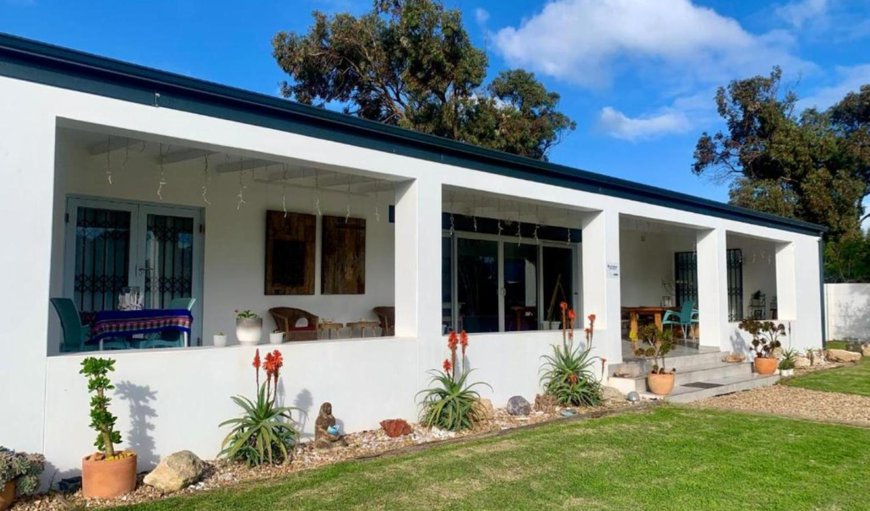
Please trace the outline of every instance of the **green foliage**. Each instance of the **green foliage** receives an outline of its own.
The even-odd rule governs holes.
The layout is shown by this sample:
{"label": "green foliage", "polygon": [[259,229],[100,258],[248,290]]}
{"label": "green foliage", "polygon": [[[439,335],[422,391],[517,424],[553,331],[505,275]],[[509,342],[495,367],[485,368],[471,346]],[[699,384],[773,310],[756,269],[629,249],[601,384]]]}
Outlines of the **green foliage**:
{"label": "green foliage", "polygon": [[789,380],[786,384],[815,390],[831,392],[852,394],[870,397],[870,358],[866,357],[854,365],[821,371],[814,371]]}
{"label": "green foliage", "polygon": [[108,409],[111,399],[106,392],[115,389],[107,375],[114,370],[115,360],[93,357],[82,360],[80,374],[87,376],[88,390],[92,395],[90,402],[90,414],[91,422],[90,427],[98,433],[94,445],[103,453],[107,459],[115,456],[114,445],[121,443],[121,435],[115,428],[117,418]]}
{"label": "green foliage", "polygon": [[767,358],[771,358],[776,356],[776,350],[782,346],[779,338],[786,335],[786,331],[785,326],[781,323],[775,323],[772,321],[764,321],[748,318],[741,321],[737,327],[749,333],[753,336],[750,349],[755,353],[756,357]]}
{"label": "green foliage", "polygon": [[273,55],[281,68],[290,75],[291,81],[283,84],[282,93],[302,103],[323,106],[333,103],[343,104],[345,112],[368,119],[534,158],[545,159],[548,149],[559,141],[561,134],[574,129],[576,124],[556,109],[560,96],[548,90],[530,73],[518,69],[501,72],[487,87],[483,87],[487,65],[486,53],[474,46],[462,23],[461,10],[446,8],[437,0],[376,0],[371,11],[359,16],[343,13],[330,16],[315,11],[313,24],[305,34],[279,32],[273,39]]}
{"label": "green foliage", "polygon": [[790,370],[795,368],[795,362],[798,355],[798,351],[794,349],[790,348],[782,351],[782,357],[779,364],[778,368],[781,370]]}
{"label": "green foliage", "polygon": [[39,488],[39,476],[43,472],[45,459],[43,455],[39,454],[18,453],[0,446],[0,490],[9,481],[15,480],[16,484],[16,493],[19,497],[33,494]]}
{"label": "green foliage", "polygon": [[639,357],[651,359],[653,362],[652,373],[664,374],[666,372],[665,365],[665,357],[670,352],[673,347],[673,336],[671,330],[661,330],[654,324],[647,324],[640,328],[638,332],[638,339],[632,341],[632,345],[634,354]]}
{"label": "green foliage", "polygon": [[234,461],[243,461],[249,466],[258,466],[265,463],[276,464],[290,460],[290,451],[297,441],[298,434],[292,422],[291,411],[296,408],[276,406],[274,400],[267,391],[267,384],[263,383],[259,388],[255,402],[243,396],[235,396],[231,398],[243,411],[242,416],[222,422],[219,427],[232,426],[231,430],[222,443],[220,455]]}
{"label": "green foliage", "polygon": [[479,398],[479,393],[472,388],[481,385],[488,385],[482,382],[468,383],[467,379],[471,371],[462,371],[457,379],[448,371],[431,371],[432,377],[431,382],[435,385],[418,393],[423,395],[421,420],[424,425],[452,431],[458,431],[472,428],[475,423],[483,418],[478,416],[475,404]]}
{"label": "green foliage", "polygon": [[600,384],[594,375],[593,369],[595,361],[600,359],[591,355],[591,344],[585,347],[575,346],[572,338],[563,339],[562,345],[552,345],[553,354],[541,356],[544,362],[541,368],[542,375],[540,380],[545,392],[555,398],[561,406],[595,406],[601,403],[602,391]]}
{"label": "green foliage", "polygon": [[831,283],[870,282],[870,234],[864,233],[859,236],[855,236],[825,243],[824,261],[825,265],[825,281]]}
{"label": "green foliage", "polygon": [[730,200],[736,205],[825,225],[830,229],[825,239],[835,242],[861,236],[860,223],[863,213],[862,201],[870,191],[870,85],[862,86],[860,93],[852,93],[823,113],[810,109],[796,115],[797,96],[792,90],[780,91],[781,70],[776,66],[770,75],[732,81],[727,87],[719,87],[716,96],[717,111],[725,121],[728,129],[713,134],[703,133],[697,142],[692,169],[698,176],[712,170],[717,178],[731,183]]}
{"label": "green foliage", "polygon": [[258,315],[250,310],[236,310],[236,318],[239,319],[255,319],[259,317]]}

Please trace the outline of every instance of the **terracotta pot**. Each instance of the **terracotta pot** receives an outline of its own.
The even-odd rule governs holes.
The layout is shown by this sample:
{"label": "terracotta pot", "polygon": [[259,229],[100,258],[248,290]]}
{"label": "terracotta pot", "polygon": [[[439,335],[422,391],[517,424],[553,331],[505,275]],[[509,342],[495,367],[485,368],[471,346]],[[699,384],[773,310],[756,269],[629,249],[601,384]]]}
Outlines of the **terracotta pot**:
{"label": "terracotta pot", "polygon": [[754,360],[754,364],[756,373],[760,375],[771,375],[775,373],[778,367],[779,361],[775,358],[768,358],[756,357]]}
{"label": "terracotta pot", "polygon": [[85,498],[111,498],[126,494],[134,490],[136,486],[137,455],[131,452],[131,455],[111,460],[94,460],[92,455],[82,459],[82,490]]}
{"label": "terracotta pot", "polygon": [[4,510],[10,507],[15,500],[16,492],[16,485],[15,480],[7,481],[0,492],[0,511]]}
{"label": "terracotta pot", "polygon": [[669,395],[673,389],[675,382],[675,374],[671,372],[669,373],[660,374],[654,373],[649,373],[647,379],[648,386],[651,392],[657,395]]}

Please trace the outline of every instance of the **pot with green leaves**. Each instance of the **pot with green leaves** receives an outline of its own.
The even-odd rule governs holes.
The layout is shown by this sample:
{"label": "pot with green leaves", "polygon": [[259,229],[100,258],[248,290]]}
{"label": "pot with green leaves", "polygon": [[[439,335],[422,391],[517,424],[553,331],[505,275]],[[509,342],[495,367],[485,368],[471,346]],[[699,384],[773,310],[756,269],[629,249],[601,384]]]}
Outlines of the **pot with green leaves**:
{"label": "pot with green leaves", "polygon": [[236,336],[240,344],[252,346],[256,345],[261,341],[263,322],[262,318],[250,310],[236,310]]}
{"label": "pot with green leaves", "polygon": [[85,498],[111,498],[120,496],[135,490],[136,484],[137,454],[131,450],[116,450],[114,445],[122,442],[121,434],[114,428],[118,418],[109,411],[111,400],[109,393],[115,388],[108,376],[114,369],[115,360],[106,358],[88,357],[82,361],[80,373],[87,377],[87,388],[91,395],[90,407],[91,427],[97,434],[94,444],[99,451],[82,459],[82,490]]}
{"label": "pot with green leaves", "polygon": [[785,335],[785,326],[781,323],[775,323],[771,321],[764,321],[753,319],[745,319],[738,324],[740,329],[749,333],[752,337],[750,349],[755,354],[754,365],[756,373],[760,375],[771,375],[775,373],[779,364],[778,356],[781,346],[780,337]]}
{"label": "pot with green leaves", "polygon": [[794,375],[797,356],[797,350],[790,348],[782,351],[781,359],[778,365],[781,377],[790,377]]}
{"label": "pot with green leaves", "polygon": [[11,506],[17,497],[32,495],[39,487],[39,478],[44,468],[44,457],[39,454],[18,453],[0,446],[0,511],[4,510]]}
{"label": "pot with green leaves", "polygon": [[655,324],[647,324],[638,331],[637,338],[632,340],[633,351],[636,356],[653,361],[650,372],[647,376],[647,385],[651,393],[664,396],[671,393],[675,384],[675,369],[667,370],[665,366],[665,357],[671,350],[673,346],[673,336],[669,330],[660,330]]}

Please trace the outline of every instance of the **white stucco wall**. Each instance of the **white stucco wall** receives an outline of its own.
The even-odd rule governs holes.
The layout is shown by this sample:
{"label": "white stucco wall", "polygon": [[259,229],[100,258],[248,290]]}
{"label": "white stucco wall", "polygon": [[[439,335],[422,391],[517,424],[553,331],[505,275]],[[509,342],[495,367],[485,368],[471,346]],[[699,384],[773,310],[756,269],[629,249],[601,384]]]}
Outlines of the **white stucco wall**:
{"label": "white stucco wall", "polygon": [[825,284],[827,340],[841,340],[851,338],[862,340],[870,339],[870,284],[861,283],[861,284]]}
{"label": "white stucco wall", "polygon": [[[620,361],[619,323],[621,302],[620,277],[607,271],[608,265],[620,268],[620,214],[692,226],[702,233],[698,260],[710,262],[699,269],[700,307],[722,310],[726,231],[769,240],[791,249],[776,253],[786,284],[777,283],[779,301],[792,296],[787,314],[804,345],[821,345],[821,312],[817,237],[629,200],[503,176],[175,110],[131,103],[0,77],[0,97],[17,98],[0,105],[0,171],[10,184],[0,191],[0,230],[16,247],[2,252],[0,304],[16,318],[0,341],[4,355],[0,360],[0,408],[15,411],[16,421],[0,421],[0,440],[16,449],[45,452],[51,464],[64,472],[76,469],[79,457],[91,449],[91,433],[87,428],[86,394],[77,371],[78,355],[47,356],[49,312],[48,298],[59,280],[48,281],[58,265],[51,246],[57,244],[58,196],[54,191],[54,140],[57,125],[91,125],[158,139],[272,158],[287,158],[406,179],[396,192],[396,225],[377,228],[369,213],[370,238],[388,242],[392,228],[394,244],[376,260],[377,247],[367,246],[367,264],[381,264],[366,274],[377,275],[394,266],[396,279],[359,303],[349,300],[342,312],[352,317],[395,295],[398,338],[304,343],[281,346],[287,361],[284,390],[290,401],[308,388],[314,408],[326,399],[333,402],[348,431],[371,427],[384,417],[416,415],[413,395],[427,383],[426,370],[438,366],[447,353],[441,331],[441,189],[446,186],[559,207],[565,212],[566,222],[583,228],[582,259],[583,315],[598,315],[596,345],[612,364]],[[185,447],[210,457],[217,449],[221,433],[216,424],[233,413],[229,395],[250,392],[250,353],[241,348],[112,353],[119,360],[115,381],[130,382],[134,392],[154,391],[145,442],[152,442],[155,456]],[[220,177],[211,194],[215,208],[206,212],[206,324],[229,331],[234,308],[243,307],[264,310],[275,301],[262,295],[263,210],[280,205],[278,194],[249,185],[250,209],[236,212],[233,199],[237,188]],[[516,392],[532,400],[538,387],[540,358],[558,338],[558,333],[473,335],[470,356],[478,378],[492,384],[495,405]],[[721,314],[702,315],[703,341],[730,350],[735,331]],[[189,178],[190,190],[183,192],[184,178],[171,179],[166,189],[167,202],[197,204],[200,183],[195,172]],[[94,162],[97,172],[62,189],[103,196],[101,167]],[[109,191],[147,197],[155,191],[154,170],[128,177],[134,185],[126,192]],[[118,397],[114,409],[125,432],[142,411],[130,410],[132,401]],[[302,308],[330,307],[315,297]],[[245,247],[225,256],[233,244]],[[209,273],[221,276],[210,286]],[[290,298],[275,297],[283,305]]]}

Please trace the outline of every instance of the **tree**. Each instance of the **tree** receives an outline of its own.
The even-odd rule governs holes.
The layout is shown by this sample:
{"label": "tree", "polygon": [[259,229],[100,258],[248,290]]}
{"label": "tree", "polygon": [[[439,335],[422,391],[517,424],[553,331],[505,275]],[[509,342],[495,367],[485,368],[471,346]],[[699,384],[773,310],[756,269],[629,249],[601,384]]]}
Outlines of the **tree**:
{"label": "tree", "polygon": [[299,102],[323,107],[337,103],[343,106],[344,112],[368,119],[539,159],[546,159],[546,152],[561,139],[562,134],[575,128],[574,122],[556,110],[560,95],[549,91],[530,73],[520,70],[505,70],[483,88],[487,65],[486,54],[473,45],[463,25],[460,10],[445,9],[437,0],[375,0],[372,11],[357,17],[345,12],[331,16],[315,11],[313,24],[305,34],[280,32],[273,38],[273,55],[281,68],[290,75],[291,80],[282,85],[282,94]]}
{"label": "tree", "polygon": [[863,213],[862,201],[870,192],[868,161],[870,86],[864,86],[858,94],[851,94],[825,112],[808,109],[799,116],[795,114],[797,95],[791,90],[780,93],[781,70],[776,66],[769,75],[733,81],[726,87],[719,87],[716,96],[717,111],[725,121],[727,130],[710,135],[706,132],[697,140],[692,171],[699,176],[710,171],[717,178],[730,183],[730,202],[737,205],[821,224],[829,228],[827,241],[862,238],[860,224]]}

